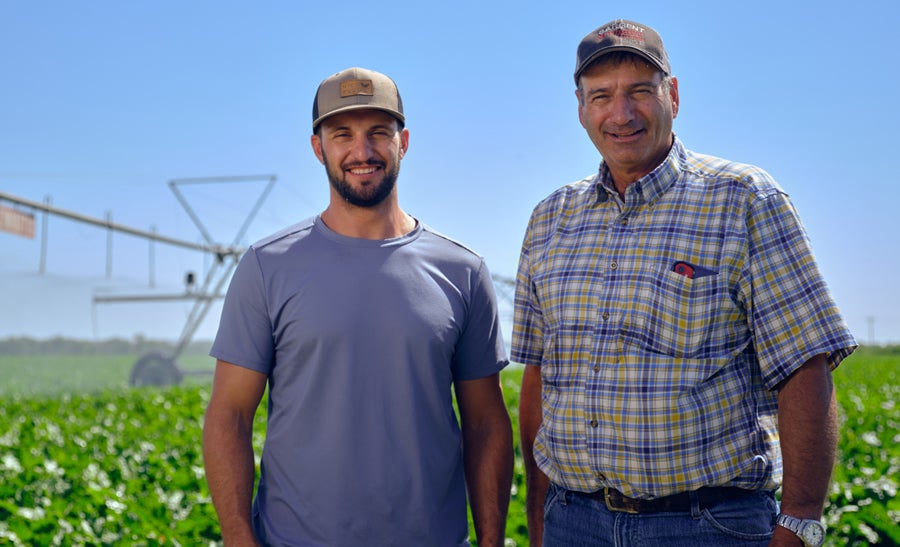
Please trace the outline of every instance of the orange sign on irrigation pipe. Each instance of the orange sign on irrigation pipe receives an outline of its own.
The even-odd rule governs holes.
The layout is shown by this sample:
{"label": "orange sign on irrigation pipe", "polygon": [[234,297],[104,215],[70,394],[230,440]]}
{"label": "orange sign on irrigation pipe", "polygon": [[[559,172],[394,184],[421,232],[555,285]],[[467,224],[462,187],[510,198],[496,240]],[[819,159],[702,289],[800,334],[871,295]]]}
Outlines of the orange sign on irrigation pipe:
{"label": "orange sign on irrigation pipe", "polygon": [[33,214],[23,212],[19,210],[5,206],[0,205],[0,230],[31,239],[35,237],[35,219]]}

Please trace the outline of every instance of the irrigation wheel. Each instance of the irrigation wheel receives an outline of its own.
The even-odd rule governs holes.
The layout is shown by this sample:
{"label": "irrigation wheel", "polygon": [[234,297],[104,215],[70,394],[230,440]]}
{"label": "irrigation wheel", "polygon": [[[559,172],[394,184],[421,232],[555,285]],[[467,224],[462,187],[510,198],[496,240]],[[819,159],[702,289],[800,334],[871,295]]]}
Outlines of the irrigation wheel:
{"label": "irrigation wheel", "polygon": [[175,363],[174,359],[157,352],[152,352],[142,356],[135,364],[132,369],[130,377],[130,385],[134,387],[149,386],[162,386],[177,385],[182,381],[183,375]]}

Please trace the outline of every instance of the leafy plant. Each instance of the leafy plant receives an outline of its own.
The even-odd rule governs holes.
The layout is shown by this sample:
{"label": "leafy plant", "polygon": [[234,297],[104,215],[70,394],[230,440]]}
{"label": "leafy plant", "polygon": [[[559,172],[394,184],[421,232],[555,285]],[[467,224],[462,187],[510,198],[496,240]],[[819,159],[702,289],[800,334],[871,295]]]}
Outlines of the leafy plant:
{"label": "leafy plant", "polygon": [[[201,449],[202,418],[210,393],[208,376],[193,377],[191,384],[164,389],[127,387],[128,370],[135,359],[127,356],[0,356],[4,382],[0,387],[0,545],[135,545],[140,546],[219,545],[219,527],[205,481]],[[829,528],[829,545],[900,545],[900,499],[897,495],[900,460],[900,399],[900,349],[861,348],[834,372],[841,417],[840,454],[824,519]],[[524,471],[518,443],[518,398],[522,369],[513,365],[502,373],[504,392],[514,427],[515,473],[507,529],[507,545],[528,545],[524,508]],[[265,400],[257,414],[254,441],[258,456],[264,436]],[[200,356],[186,360],[188,369],[211,370],[210,359]]]}
{"label": "leafy plant", "polygon": [[0,543],[27,545],[201,545],[218,541],[219,530],[204,478],[200,439],[202,411],[208,398],[208,388],[175,388],[164,391],[136,390],[35,399],[7,398],[0,411]]}

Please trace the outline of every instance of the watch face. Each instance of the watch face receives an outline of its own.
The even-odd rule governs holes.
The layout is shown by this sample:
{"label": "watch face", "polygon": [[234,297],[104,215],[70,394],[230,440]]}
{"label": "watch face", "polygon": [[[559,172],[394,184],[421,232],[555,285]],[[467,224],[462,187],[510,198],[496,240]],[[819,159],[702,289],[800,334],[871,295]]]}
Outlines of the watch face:
{"label": "watch face", "polygon": [[825,531],[823,526],[817,522],[814,521],[810,522],[806,522],[803,527],[799,535],[807,545],[815,546],[819,546],[824,542],[825,536]]}

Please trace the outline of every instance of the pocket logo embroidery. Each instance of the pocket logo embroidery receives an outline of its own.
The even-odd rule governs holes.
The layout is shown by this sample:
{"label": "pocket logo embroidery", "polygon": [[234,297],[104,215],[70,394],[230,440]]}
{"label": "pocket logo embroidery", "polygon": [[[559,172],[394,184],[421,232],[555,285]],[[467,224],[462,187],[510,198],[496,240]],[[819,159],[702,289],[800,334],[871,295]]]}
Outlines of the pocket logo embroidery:
{"label": "pocket logo embroidery", "polygon": [[679,261],[673,265],[672,270],[674,272],[690,279],[706,277],[708,276],[717,275],[718,272],[698,266],[691,265],[689,262]]}

